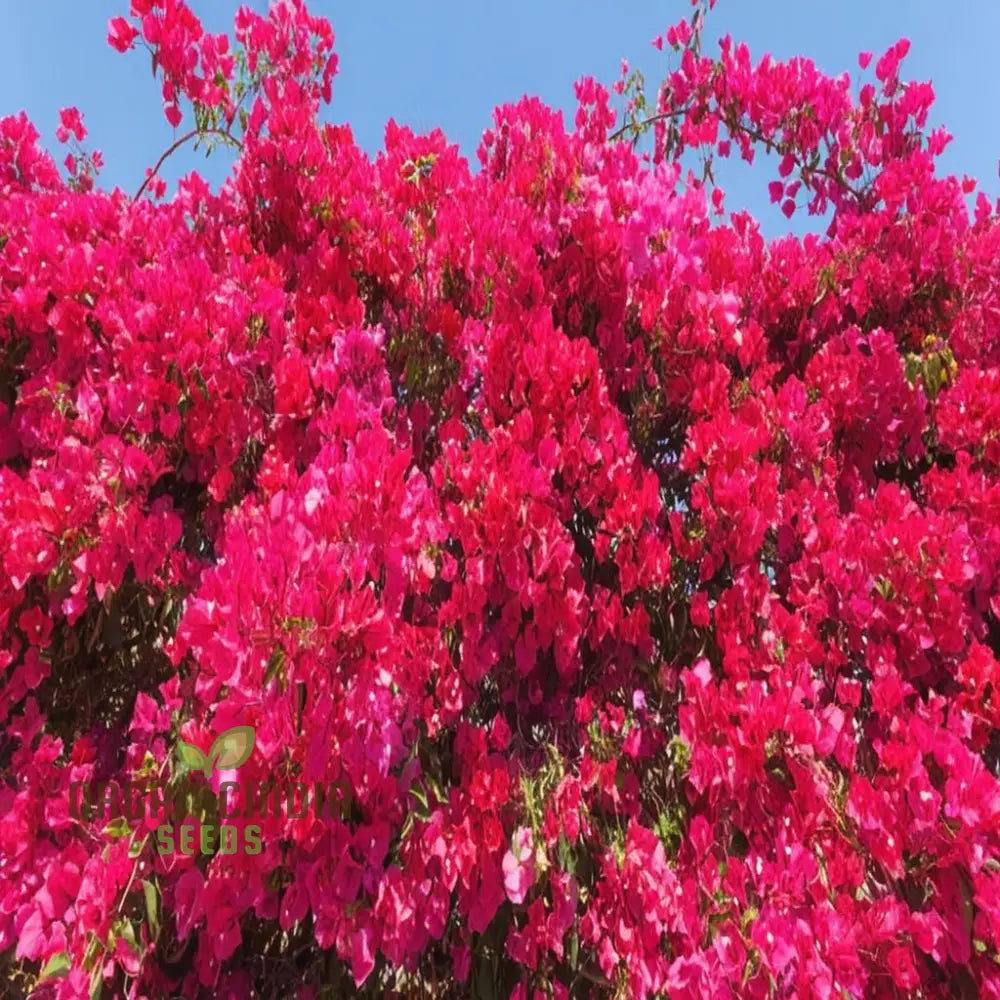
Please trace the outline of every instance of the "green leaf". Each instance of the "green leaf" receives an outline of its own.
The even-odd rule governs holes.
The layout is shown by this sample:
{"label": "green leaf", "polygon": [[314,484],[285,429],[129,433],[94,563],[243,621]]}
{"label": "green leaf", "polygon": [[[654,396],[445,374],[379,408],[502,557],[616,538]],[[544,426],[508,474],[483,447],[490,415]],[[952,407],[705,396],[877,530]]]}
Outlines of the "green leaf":
{"label": "green leaf", "polygon": [[94,968],[94,964],[100,954],[103,950],[103,945],[99,938],[95,935],[93,931],[88,931],[88,944],[84,955],[83,964],[84,969],[89,972]]}
{"label": "green leaf", "polygon": [[97,1000],[101,997],[103,986],[103,963],[97,965],[92,972],[89,991],[89,1000]]}
{"label": "green leaf", "polygon": [[[277,677],[282,670],[285,662],[285,654],[283,649],[279,647],[272,652],[265,673],[264,682],[265,686]],[[284,679],[282,676],[282,683]]]}
{"label": "green leaf", "polygon": [[226,770],[239,767],[248,760],[254,748],[255,742],[255,729],[251,726],[245,725],[230,728],[217,737],[210,748],[208,759],[217,769]]}
{"label": "green leaf", "polygon": [[193,370],[193,376],[196,384],[202,394],[205,401],[209,401],[210,395],[208,387],[198,367]]}
{"label": "green leaf", "polygon": [[188,768],[194,770],[204,770],[208,764],[208,760],[202,751],[195,745],[179,739],[177,747],[177,754],[180,761]]}
{"label": "green leaf", "polygon": [[131,833],[131,828],[125,817],[118,817],[110,822],[103,830],[104,835],[109,836],[115,839],[119,839]]}
{"label": "green leaf", "polygon": [[133,925],[130,920],[122,920],[117,925],[118,936],[124,941],[138,954],[139,948],[135,935],[135,930]]}
{"label": "green leaf", "polygon": [[557,846],[557,850],[560,868],[572,875],[575,874],[575,858],[571,846],[565,833],[560,832]]}
{"label": "green leaf", "polygon": [[155,884],[147,880],[142,880],[142,887],[144,896],[147,919],[148,924],[152,932],[154,938],[158,937],[160,927],[158,909],[158,892]]}
{"label": "green leaf", "polygon": [[39,981],[54,978],[59,978],[65,976],[69,971],[71,967],[71,963],[70,958],[67,952],[61,952],[50,957],[42,969],[39,976]]}

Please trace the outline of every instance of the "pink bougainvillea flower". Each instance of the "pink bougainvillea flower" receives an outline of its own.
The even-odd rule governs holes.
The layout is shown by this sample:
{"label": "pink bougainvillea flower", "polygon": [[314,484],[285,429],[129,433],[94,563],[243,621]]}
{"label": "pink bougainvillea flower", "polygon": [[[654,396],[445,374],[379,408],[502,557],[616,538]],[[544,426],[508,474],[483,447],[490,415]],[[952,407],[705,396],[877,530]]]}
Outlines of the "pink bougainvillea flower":
{"label": "pink bougainvillea flower", "polygon": [[[116,50],[146,46],[168,123],[192,122],[198,136],[232,146],[232,171],[217,188],[194,172],[168,187],[160,163],[123,192],[102,190],[79,110],[61,111],[54,158],[25,114],[0,118],[0,968],[39,997],[282,996],[421,994],[655,998],[940,995],[947,983],[969,996],[1000,997],[1000,231],[995,203],[968,178],[941,169],[948,133],[931,128],[933,87],[903,78],[908,42],[859,58],[862,80],[827,75],[808,59],[763,57],[732,38],[705,45],[706,2],[654,40],[676,51],[652,91],[625,65],[611,88],[584,77],[570,121],[532,97],[497,109],[471,164],[444,136],[390,123],[374,158],[325,112],[337,66],[332,27],[298,0],[238,10],[232,35],[209,33],[183,0],[135,0],[107,29]],[[822,232],[770,235],[715,183],[717,159],[763,162],[763,204],[820,220]],[[209,756],[237,731],[246,754]]]}
{"label": "pink bougainvillea flower", "polygon": [[514,832],[512,847],[505,853],[503,860],[504,885],[508,898],[514,903],[522,904],[535,879],[535,856],[532,829],[522,828]]}

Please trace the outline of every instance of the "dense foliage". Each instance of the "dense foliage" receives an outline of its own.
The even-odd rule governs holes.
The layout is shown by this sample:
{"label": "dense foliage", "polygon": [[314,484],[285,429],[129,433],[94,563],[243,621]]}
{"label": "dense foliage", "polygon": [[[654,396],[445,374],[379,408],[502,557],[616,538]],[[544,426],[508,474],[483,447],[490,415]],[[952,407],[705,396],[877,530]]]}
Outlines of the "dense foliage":
{"label": "dense foliage", "polygon": [[[653,95],[628,70],[611,90],[582,80],[574,129],[535,99],[497,110],[474,170],[444,137],[387,125],[384,152],[370,160],[345,127],[319,124],[336,66],[331,28],[294,0],[236,18],[235,41],[206,33],[182,0],[132,0],[131,16],[110,23],[113,46],[151,49],[169,121],[240,150],[230,178],[218,192],[191,174],[169,200],[155,170],[138,196],[100,189],[79,112],[63,111],[64,173],[23,114],[0,120],[0,970],[11,997],[425,997],[1000,998],[1000,233],[995,206],[972,184],[934,171],[948,135],[925,128],[933,90],[899,78],[906,42],[861,67],[860,82],[824,76],[806,59],[753,61],[742,44],[702,52],[703,5],[656,42],[675,66]],[[320,784],[341,790],[332,816],[280,814],[261,820],[261,854],[160,854],[150,820],[73,810],[71,789],[98,780],[206,784],[176,753],[236,725],[255,727],[256,745],[239,778]],[[718,157],[771,155],[770,197],[786,211],[827,216],[826,235],[766,240],[749,214],[728,214],[712,172]],[[210,825],[214,798],[201,796],[191,814]]]}

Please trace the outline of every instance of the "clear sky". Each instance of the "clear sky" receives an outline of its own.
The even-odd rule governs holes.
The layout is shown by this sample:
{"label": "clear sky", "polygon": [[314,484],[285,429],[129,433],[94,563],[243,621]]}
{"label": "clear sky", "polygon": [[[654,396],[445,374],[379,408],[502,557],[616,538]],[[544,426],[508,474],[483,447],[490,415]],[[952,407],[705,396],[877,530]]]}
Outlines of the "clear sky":
{"label": "clear sky", "polygon": [[[495,106],[531,93],[572,113],[574,80],[585,74],[612,83],[623,57],[644,70],[648,82],[655,83],[667,57],[650,48],[650,39],[690,11],[688,0],[503,0],[502,4],[483,0],[312,0],[311,9],[331,18],[341,62],[329,119],[350,122],[361,145],[372,153],[380,147],[385,121],[391,117],[421,130],[439,126],[471,159]],[[710,34],[730,33],[748,43],[755,58],[769,51],[781,58],[802,53],[830,73],[856,69],[860,50],[880,52],[902,35],[913,42],[905,69],[907,77],[933,80],[939,98],[933,123],[946,125],[956,138],[943,160],[949,170],[977,177],[989,195],[1000,193],[997,170],[1000,142],[996,44],[1000,34],[1000,0],[834,0],[720,0],[709,21]],[[0,115],[25,109],[51,146],[59,107],[76,104],[84,113],[92,146],[103,150],[106,164],[101,183],[135,191],[145,171],[172,140],[145,51],[120,55],[105,44],[107,18],[127,11],[128,0],[3,0],[0,21]],[[773,233],[788,225],[769,208],[763,181],[738,171],[723,175],[729,209],[749,207]],[[175,155],[164,175],[170,180],[196,167],[215,182],[225,174],[226,154],[219,150],[207,163],[199,153]],[[233,0],[188,0],[212,31],[228,27],[239,4]],[[249,5],[263,10],[267,0],[250,0]]]}

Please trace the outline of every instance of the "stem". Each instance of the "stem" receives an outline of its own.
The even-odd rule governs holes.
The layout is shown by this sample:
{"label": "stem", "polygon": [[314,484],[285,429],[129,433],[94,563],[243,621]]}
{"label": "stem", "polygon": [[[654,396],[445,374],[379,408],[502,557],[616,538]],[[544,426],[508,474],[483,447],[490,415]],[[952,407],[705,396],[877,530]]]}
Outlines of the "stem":
{"label": "stem", "polygon": [[[767,137],[754,127],[739,123],[731,124],[727,122],[727,126],[733,133],[740,132],[746,135],[750,139],[763,145],[768,151],[782,156],[791,151],[794,158],[795,153],[787,148],[783,143],[777,142]],[[800,172],[804,171],[824,177],[837,184],[860,201],[863,194],[857,190],[840,175],[820,165],[814,167],[803,163],[796,157],[796,166]]]}
{"label": "stem", "polygon": [[658,113],[649,116],[641,120],[629,122],[608,136],[608,141],[612,142],[623,137],[628,130],[633,129],[638,130],[658,121],[674,118],[686,114],[692,109],[690,105],[686,107]]}
{"label": "stem", "polygon": [[[742,133],[752,140],[761,144],[770,152],[783,156],[787,151],[783,145],[767,137],[754,127],[724,119],[724,123],[731,134]],[[640,120],[627,123],[610,135],[607,140],[611,142],[621,138],[631,129],[639,130],[654,123],[687,114],[691,109],[690,105],[684,108],[656,113]],[[796,157],[796,165],[800,171],[807,171],[814,175],[822,176],[832,181],[860,201],[863,195],[840,175],[820,165],[813,167],[803,163]]]}
{"label": "stem", "polygon": [[[135,830],[129,840],[129,855],[133,862],[132,869],[123,893],[116,909],[116,913],[121,913],[135,879],[139,864],[139,858],[138,854],[133,859],[130,852],[135,839]],[[144,837],[139,852],[141,854],[149,840],[148,832]]]}
{"label": "stem", "polygon": [[191,139],[200,137],[204,135],[215,135],[234,144],[237,148],[241,148],[239,141],[234,138],[230,132],[217,128],[196,129],[189,131],[175,141],[160,157],[132,199],[134,204],[141,197],[150,183],[158,174],[165,161],[178,149]]}

